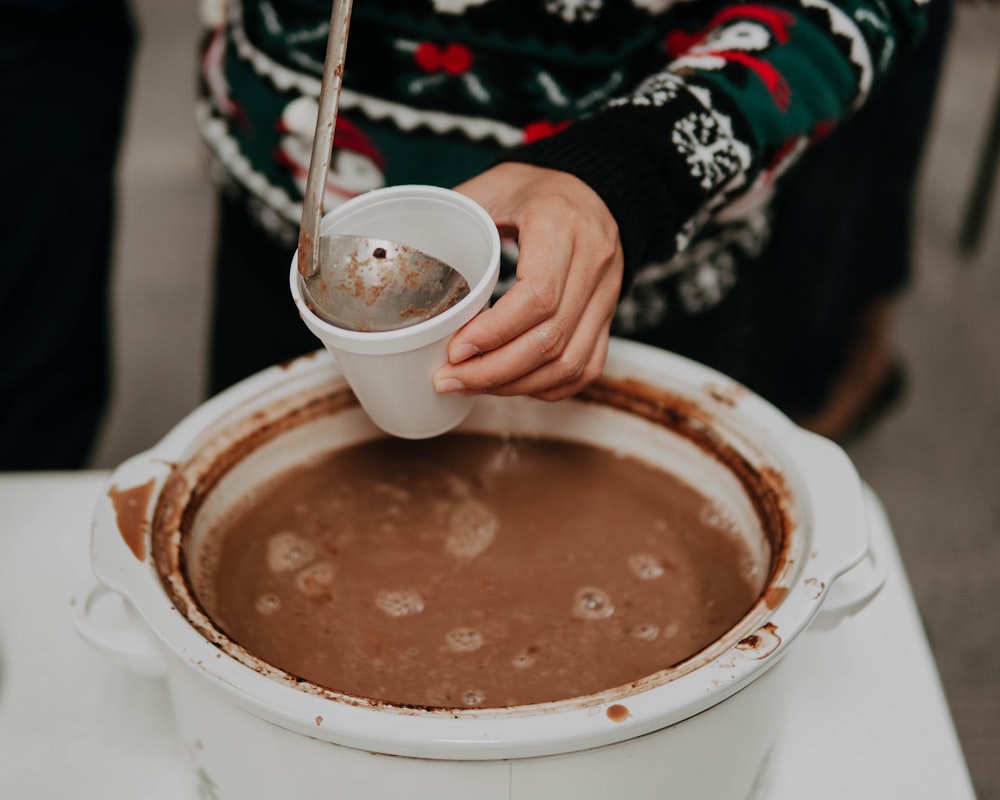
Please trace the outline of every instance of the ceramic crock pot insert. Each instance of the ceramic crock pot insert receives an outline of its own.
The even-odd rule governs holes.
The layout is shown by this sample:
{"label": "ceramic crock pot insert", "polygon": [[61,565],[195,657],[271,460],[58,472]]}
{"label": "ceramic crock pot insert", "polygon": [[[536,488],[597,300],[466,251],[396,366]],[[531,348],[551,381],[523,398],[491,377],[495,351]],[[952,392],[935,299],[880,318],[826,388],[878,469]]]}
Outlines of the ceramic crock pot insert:
{"label": "ceramic crock pot insert", "polygon": [[[159,585],[101,578],[130,598],[153,632],[171,650],[256,714],[314,737],[393,754],[436,757],[434,742],[441,742],[440,757],[511,757],[570,751],[620,741],[675,724],[728,698],[775,664],[791,640],[812,621],[829,583],[863,557],[866,546],[858,480],[839,448],[803,432],[759,398],[708,369],[639,345],[614,341],[605,376],[576,399],[554,405],[525,398],[483,398],[459,431],[567,438],[630,454],[674,473],[715,500],[745,533],[763,576],[759,600],[730,631],[687,660],[633,682],[592,695],[550,703],[498,709],[430,708],[397,705],[319,687],[266,663],[226,637],[204,612],[189,588],[186,559],[217,518],[248,491],[274,475],[324,453],[383,435],[365,416],[344,381],[323,352],[267,372],[241,385],[239,401],[223,394],[180,425],[153,451],[152,497],[156,500],[144,566],[155,571]],[[602,707],[621,715],[612,729],[576,724]],[[317,708],[322,708],[323,729],[316,728]],[[101,577],[100,560],[95,552],[95,569]]]}

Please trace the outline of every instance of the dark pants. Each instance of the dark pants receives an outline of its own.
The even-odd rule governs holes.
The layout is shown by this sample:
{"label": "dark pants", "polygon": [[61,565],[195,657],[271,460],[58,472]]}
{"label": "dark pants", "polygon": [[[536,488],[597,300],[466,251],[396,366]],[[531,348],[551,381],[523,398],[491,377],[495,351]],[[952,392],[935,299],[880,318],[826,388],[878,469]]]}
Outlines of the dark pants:
{"label": "dark pants", "polygon": [[220,191],[218,216],[208,389],[213,394],[260,370],[321,347],[319,340],[308,330],[300,319],[289,290],[288,277],[294,249],[280,244],[253,221],[242,201]]}
{"label": "dark pants", "polygon": [[69,469],[84,466],[102,419],[109,386],[108,291],[115,169],[135,35],[124,0],[78,1],[52,11],[16,11],[0,1],[0,207],[0,469]]}
{"label": "dark pants", "polygon": [[857,114],[808,151],[793,171],[783,179],[774,207],[774,234],[761,265],[766,274],[769,312],[762,317],[769,339],[774,342],[775,365],[763,393],[793,415],[817,411],[839,376],[857,336],[864,312],[874,303],[900,293],[911,277],[915,195],[952,13],[952,0],[934,0],[930,6],[927,32],[914,50],[900,58],[889,76]]}

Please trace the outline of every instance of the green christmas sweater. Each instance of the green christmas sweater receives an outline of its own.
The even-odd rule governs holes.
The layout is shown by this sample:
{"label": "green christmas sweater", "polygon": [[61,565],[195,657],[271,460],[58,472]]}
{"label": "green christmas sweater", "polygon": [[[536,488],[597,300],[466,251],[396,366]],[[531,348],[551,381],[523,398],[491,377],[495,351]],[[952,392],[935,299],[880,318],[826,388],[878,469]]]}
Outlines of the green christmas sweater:
{"label": "green christmas sweater", "polygon": [[[775,0],[765,3],[731,3],[712,0],[355,0],[325,208],[379,186],[404,183],[455,185],[500,160],[515,160],[572,172],[598,190],[619,223],[626,261],[626,281],[613,332],[659,344],[675,317],[707,314],[737,285],[741,265],[759,253],[769,235],[768,201],[778,180],[806,148],[862,105],[897,54],[910,46],[924,25],[921,3],[914,0]],[[258,223],[293,248],[310,155],[331,4],[327,0],[216,0],[203,4],[207,31],[202,57],[198,122],[228,188],[244,197]]]}

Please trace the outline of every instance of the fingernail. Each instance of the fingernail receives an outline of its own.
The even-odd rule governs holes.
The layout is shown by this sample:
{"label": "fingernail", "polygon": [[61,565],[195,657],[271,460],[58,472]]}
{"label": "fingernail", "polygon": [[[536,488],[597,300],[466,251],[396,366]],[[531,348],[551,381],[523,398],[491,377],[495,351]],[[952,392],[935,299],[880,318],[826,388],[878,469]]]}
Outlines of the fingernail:
{"label": "fingernail", "polygon": [[474,345],[467,343],[456,346],[449,351],[449,359],[450,363],[455,364],[460,363],[480,353],[480,350]]}
{"label": "fingernail", "polygon": [[437,392],[442,394],[449,393],[460,392],[465,389],[465,385],[458,379],[451,377],[446,377],[442,378],[438,378],[434,380],[434,387]]}

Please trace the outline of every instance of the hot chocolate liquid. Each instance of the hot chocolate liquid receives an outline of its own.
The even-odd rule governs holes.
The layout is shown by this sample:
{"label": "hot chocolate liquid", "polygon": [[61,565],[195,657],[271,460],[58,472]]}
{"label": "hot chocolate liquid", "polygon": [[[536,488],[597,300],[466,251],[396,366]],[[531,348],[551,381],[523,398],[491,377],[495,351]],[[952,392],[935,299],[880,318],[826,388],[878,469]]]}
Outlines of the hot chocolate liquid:
{"label": "hot chocolate liquid", "polygon": [[727,631],[753,605],[763,578],[727,512],[666,472],[596,447],[557,441],[454,434],[429,440],[382,439],[344,449],[282,475],[253,493],[210,532],[188,563],[196,596],[217,625],[238,643],[263,660],[323,687],[389,702],[446,707],[498,707],[566,699],[626,684],[686,659]]}

